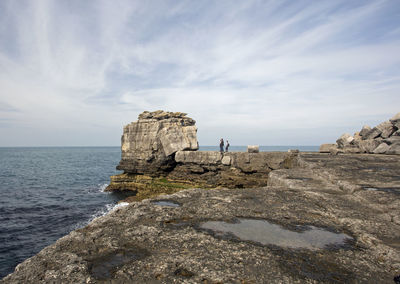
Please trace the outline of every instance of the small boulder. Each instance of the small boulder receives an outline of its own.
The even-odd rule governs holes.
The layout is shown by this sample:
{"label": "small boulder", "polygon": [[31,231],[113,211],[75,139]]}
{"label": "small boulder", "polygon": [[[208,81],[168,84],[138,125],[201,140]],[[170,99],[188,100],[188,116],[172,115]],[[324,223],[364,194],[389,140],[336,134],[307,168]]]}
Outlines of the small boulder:
{"label": "small boulder", "polygon": [[221,161],[222,164],[227,166],[231,165],[231,157],[229,156],[224,156]]}
{"label": "small boulder", "polygon": [[259,146],[257,145],[248,145],[247,150],[248,153],[259,153]]}
{"label": "small boulder", "polygon": [[389,149],[389,145],[385,143],[381,143],[373,152],[375,154],[385,154]]}
{"label": "small boulder", "polygon": [[337,140],[336,141],[338,148],[343,149],[345,146],[350,145],[351,141],[352,143],[354,139],[350,134],[346,133],[345,133]]}

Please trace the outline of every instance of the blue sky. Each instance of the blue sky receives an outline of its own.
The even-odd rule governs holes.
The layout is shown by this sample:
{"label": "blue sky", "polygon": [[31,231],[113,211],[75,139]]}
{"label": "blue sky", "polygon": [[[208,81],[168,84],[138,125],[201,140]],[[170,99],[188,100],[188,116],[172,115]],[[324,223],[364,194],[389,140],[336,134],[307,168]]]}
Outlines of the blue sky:
{"label": "blue sky", "polygon": [[138,114],[145,110],[164,110],[185,112],[197,121],[199,145],[217,145],[221,137],[228,138],[232,145],[316,145],[333,142],[344,132],[355,133],[365,124],[373,126],[400,112],[400,1],[395,1],[157,1],[38,1],[2,0],[0,4],[0,146],[78,146],[119,145],[123,126],[137,119]]}

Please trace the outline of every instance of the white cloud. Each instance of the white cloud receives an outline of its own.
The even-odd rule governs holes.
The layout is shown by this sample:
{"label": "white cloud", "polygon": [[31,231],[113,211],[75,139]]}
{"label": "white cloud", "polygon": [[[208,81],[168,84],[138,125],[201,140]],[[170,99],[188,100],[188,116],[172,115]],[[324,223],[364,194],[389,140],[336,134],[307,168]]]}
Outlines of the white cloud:
{"label": "white cloud", "polygon": [[[400,43],[398,28],[389,21],[396,15],[387,13],[395,8],[390,1],[371,1],[356,3],[329,1],[310,2],[252,1],[225,2],[161,1],[98,1],[94,2],[18,1],[4,1],[0,15],[0,145],[49,145],[48,138],[58,133],[51,141],[54,145],[118,145],[122,125],[133,121],[141,111],[160,109],[186,112],[198,121],[200,144],[213,144],[223,132],[238,144],[297,144],[317,144],[331,141],[343,131],[352,132],[366,123],[378,123],[399,111]],[[29,140],[20,140],[23,132],[29,133]]]}

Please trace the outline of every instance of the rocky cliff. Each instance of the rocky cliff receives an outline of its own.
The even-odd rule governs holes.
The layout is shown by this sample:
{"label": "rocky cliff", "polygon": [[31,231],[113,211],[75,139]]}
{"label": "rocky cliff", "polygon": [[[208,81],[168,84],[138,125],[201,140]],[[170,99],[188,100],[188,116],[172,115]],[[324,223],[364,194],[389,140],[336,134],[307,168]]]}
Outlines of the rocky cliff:
{"label": "rocky cliff", "polygon": [[121,143],[122,157],[117,169],[124,170],[123,174],[112,176],[110,185],[107,187],[107,191],[124,191],[128,190],[134,192],[137,200],[164,193],[170,194],[189,187],[204,187],[211,188],[220,187],[241,188],[245,187],[266,186],[269,172],[276,169],[292,167],[296,162],[297,152],[239,153],[202,152],[198,151],[198,144],[196,134],[197,130],[194,119],[187,117],[185,113],[160,111],[152,112],[146,111],[139,115],[138,121],[124,127]]}
{"label": "rocky cliff", "polygon": [[335,144],[322,144],[319,152],[336,154],[341,153],[353,153],[386,154],[395,154],[400,155],[400,113],[397,114],[389,120],[381,123],[373,128],[367,125],[363,126],[363,128],[352,136],[347,133],[338,138]]}

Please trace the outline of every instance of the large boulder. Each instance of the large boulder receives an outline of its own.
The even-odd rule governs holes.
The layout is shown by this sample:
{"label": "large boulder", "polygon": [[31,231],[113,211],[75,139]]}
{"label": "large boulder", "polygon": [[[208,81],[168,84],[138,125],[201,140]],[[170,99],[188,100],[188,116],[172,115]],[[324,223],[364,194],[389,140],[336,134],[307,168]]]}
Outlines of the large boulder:
{"label": "large boulder", "polygon": [[362,129],[359,133],[360,136],[365,136],[371,129],[372,128],[368,125],[364,125]]}
{"label": "large boulder", "polygon": [[336,141],[338,148],[342,149],[346,146],[350,145],[350,143],[352,143],[354,139],[355,138],[350,135],[351,134],[345,133],[337,140]]}
{"label": "large boulder", "polygon": [[389,149],[386,152],[386,154],[393,154],[400,155],[400,143],[397,143],[390,145]]}
{"label": "large boulder", "polygon": [[385,143],[381,143],[373,152],[375,154],[384,154],[388,151],[390,146],[389,145]]}
{"label": "large boulder", "polygon": [[368,132],[364,135],[362,137],[363,140],[372,139],[374,139],[380,136],[382,132],[382,130],[381,130],[376,127],[373,128]]}
{"label": "large boulder", "polygon": [[386,138],[390,137],[396,129],[395,128],[390,121],[385,121],[378,125],[376,128],[381,131],[381,132],[380,136],[385,139]]}
{"label": "large boulder", "polygon": [[400,136],[392,136],[388,138],[383,140],[383,142],[384,142],[389,145],[396,144],[400,144]]}
{"label": "large boulder", "polygon": [[158,174],[167,171],[175,165],[174,155],[177,151],[184,150],[198,150],[197,131],[194,120],[186,116],[186,113],[160,111],[150,112],[146,111],[139,115],[138,120],[125,126],[121,140],[122,157],[117,169],[122,170],[127,173],[152,174]]}
{"label": "large boulder", "polygon": [[379,146],[381,142],[377,140],[371,139],[367,139],[369,140],[363,140],[359,141],[357,145],[359,148],[361,153],[373,153],[374,150]]}

